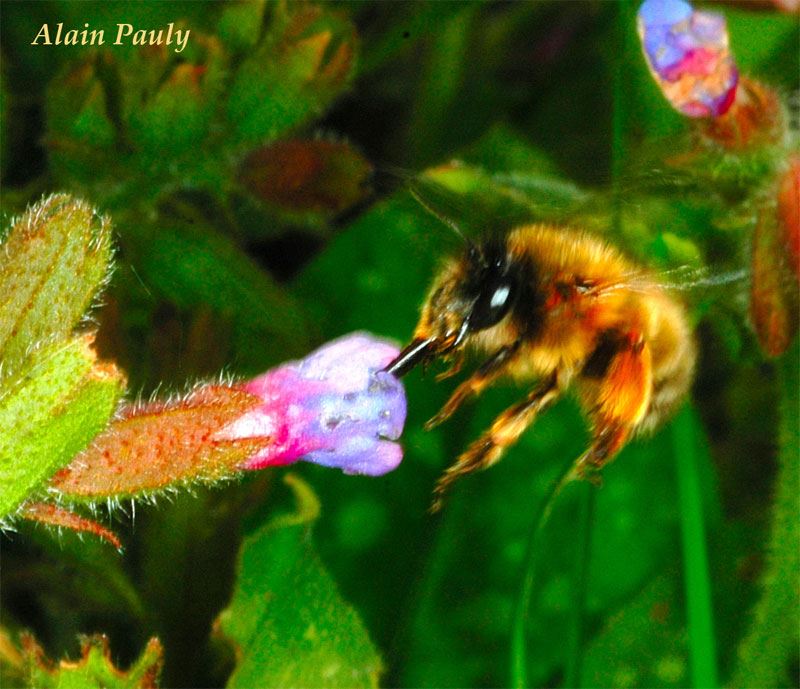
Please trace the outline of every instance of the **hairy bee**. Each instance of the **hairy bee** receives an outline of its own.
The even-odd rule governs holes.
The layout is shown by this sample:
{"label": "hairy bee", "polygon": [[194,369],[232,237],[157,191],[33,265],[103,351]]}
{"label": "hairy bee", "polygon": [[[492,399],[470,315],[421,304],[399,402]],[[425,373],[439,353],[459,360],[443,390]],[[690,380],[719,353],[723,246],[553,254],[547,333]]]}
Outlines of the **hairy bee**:
{"label": "hairy bee", "polygon": [[550,225],[520,226],[502,238],[469,244],[462,256],[448,260],[431,286],[411,342],[386,369],[400,377],[417,365],[439,357],[453,361],[448,376],[461,368],[465,348],[488,354],[486,361],[459,385],[439,413],[425,425],[430,429],[448,419],[465,400],[478,394],[502,375],[537,383],[524,399],[503,412],[439,479],[435,491],[434,510],[440,505],[442,495],[459,476],[493,465],[548,406],[574,384],[582,406],[591,422],[592,438],[589,448],[575,461],[573,476],[591,479],[633,437],[653,429],[677,406],[691,385],[697,351],[684,307],[656,278],[624,257],[617,249],[588,234]]}

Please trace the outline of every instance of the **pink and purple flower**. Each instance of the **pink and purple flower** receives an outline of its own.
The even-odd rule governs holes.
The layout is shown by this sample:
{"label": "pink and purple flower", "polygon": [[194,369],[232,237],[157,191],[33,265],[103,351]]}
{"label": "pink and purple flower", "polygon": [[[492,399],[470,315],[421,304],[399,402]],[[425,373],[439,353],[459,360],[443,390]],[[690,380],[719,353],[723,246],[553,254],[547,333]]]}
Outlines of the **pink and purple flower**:
{"label": "pink and purple flower", "polygon": [[719,117],[729,110],[735,98],[738,81],[738,72],[729,48],[728,32],[724,17],[716,13],[694,10],[691,5],[683,0],[645,0],[638,10],[638,30],[649,69],[667,99],[679,112],[691,117]]}
{"label": "pink and purple flower", "polygon": [[329,467],[337,467],[349,474],[381,475],[397,467],[402,458],[402,448],[395,441],[401,436],[406,414],[406,402],[403,387],[397,379],[381,370],[399,353],[395,346],[363,334],[355,333],[331,342],[301,360],[286,363],[243,385],[243,390],[260,398],[263,403],[221,430],[216,437],[225,440],[253,436],[269,436],[273,441],[246,461],[240,468],[255,469],[271,465],[291,463],[300,459]]}
{"label": "pink and purple flower", "polygon": [[212,483],[244,471],[289,464],[302,460],[340,469],[349,474],[381,475],[397,467],[402,458],[402,447],[395,441],[401,436],[406,414],[406,397],[401,382],[381,370],[398,355],[398,347],[363,333],[355,333],[330,342],[301,360],[285,363],[248,382],[202,385],[180,398],[127,406],[89,446],[51,479],[50,489],[66,499],[83,500],[136,497],[188,482]]}

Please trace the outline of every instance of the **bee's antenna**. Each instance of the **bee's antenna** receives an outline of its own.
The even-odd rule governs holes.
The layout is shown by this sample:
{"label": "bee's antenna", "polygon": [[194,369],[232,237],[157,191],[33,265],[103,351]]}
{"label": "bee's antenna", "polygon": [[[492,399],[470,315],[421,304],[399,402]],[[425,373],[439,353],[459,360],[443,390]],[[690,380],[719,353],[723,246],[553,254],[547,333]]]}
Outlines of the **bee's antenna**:
{"label": "bee's antenna", "polygon": [[408,188],[411,194],[415,199],[423,208],[456,233],[459,238],[467,244],[471,244],[457,223],[451,218],[434,209],[422,196],[420,192],[409,182]]}

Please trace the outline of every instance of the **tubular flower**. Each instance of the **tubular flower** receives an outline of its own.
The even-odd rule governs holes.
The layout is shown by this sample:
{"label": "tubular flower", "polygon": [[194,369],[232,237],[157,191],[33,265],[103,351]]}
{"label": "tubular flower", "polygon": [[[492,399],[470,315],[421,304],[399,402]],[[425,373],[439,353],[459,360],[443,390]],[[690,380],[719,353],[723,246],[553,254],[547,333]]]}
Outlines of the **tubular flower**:
{"label": "tubular flower", "polygon": [[304,460],[340,469],[349,474],[381,475],[395,468],[402,459],[402,449],[396,442],[402,432],[407,407],[402,383],[382,370],[398,353],[396,346],[359,332],[329,343],[301,360],[285,363],[248,382],[200,386],[183,398],[128,407],[89,447],[50,480],[50,491],[69,501],[134,497],[190,481],[213,482],[249,470]]}
{"label": "tubular flower", "polygon": [[681,113],[690,117],[719,117],[729,110],[735,98],[738,81],[738,72],[730,51],[725,18],[715,13],[694,10],[691,5],[683,0],[645,0],[639,8],[637,21],[639,34],[649,69],[670,104]]}

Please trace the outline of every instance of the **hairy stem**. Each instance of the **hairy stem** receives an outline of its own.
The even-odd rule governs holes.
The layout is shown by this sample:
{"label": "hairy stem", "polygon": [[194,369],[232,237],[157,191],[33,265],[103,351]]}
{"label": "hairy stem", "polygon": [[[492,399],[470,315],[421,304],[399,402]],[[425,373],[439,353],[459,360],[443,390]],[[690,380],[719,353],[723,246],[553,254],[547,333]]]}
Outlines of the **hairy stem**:
{"label": "hairy stem", "polygon": [[798,652],[798,620],[800,616],[800,478],[800,404],[798,398],[800,387],[798,365],[800,354],[796,343],[783,358],[779,371],[781,392],[780,411],[779,463],[775,489],[770,538],[762,583],[762,594],[754,609],[750,629],[739,646],[738,663],[734,671],[731,686],[748,687],[789,686],[788,671],[791,660]]}

